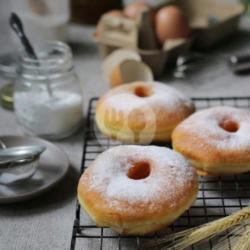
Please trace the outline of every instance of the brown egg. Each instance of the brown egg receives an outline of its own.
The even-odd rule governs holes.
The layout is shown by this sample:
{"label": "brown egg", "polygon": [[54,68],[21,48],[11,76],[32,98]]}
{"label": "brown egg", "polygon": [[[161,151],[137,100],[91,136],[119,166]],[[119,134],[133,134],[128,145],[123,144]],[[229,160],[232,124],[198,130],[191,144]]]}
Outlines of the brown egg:
{"label": "brown egg", "polygon": [[[124,17],[124,15],[122,11],[120,10],[111,10],[111,11],[104,13],[103,16],[105,15],[106,17],[106,15],[110,16],[119,17]],[[95,35],[97,35],[97,37],[100,32],[100,23],[99,21],[96,27]]]}
{"label": "brown egg", "polygon": [[135,20],[138,16],[142,10],[146,9],[150,9],[150,7],[147,3],[141,2],[137,2],[129,4],[124,8],[124,15],[129,18],[133,20]]}
{"label": "brown egg", "polygon": [[189,26],[188,21],[187,19],[179,8],[175,6],[168,6],[161,8],[156,14],[155,19],[155,23],[156,35],[158,40],[162,45],[168,39],[172,39],[185,38],[189,36],[191,30]]}

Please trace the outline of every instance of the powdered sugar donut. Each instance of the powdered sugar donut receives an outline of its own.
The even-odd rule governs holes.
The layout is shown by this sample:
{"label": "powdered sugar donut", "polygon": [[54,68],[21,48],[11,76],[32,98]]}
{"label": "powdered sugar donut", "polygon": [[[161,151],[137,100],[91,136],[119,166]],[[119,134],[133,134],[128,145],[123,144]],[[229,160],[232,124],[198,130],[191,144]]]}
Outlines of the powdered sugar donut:
{"label": "powdered sugar donut", "polygon": [[179,123],[194,111],[194,107],[190,100],[178,91],[164,84],[156,82],[136,82],[119,86],[108,91],[98,102],[96,110],[96,122],[101,132],[102,132],[108,136],[129,143],[140,143],[145,144],[154,141],[169,141],[173,130],[177,125]]}
{"label": "powdered sugar donut", "polygon": [[197,177],[195,171],[181,155],[169,149],[163,147],[151,146],[125,145],[112,148],[99,155],[96,159],[87,169],[81,177],[78,186],[78,198],[81,204],[98,226],[106,226],[111,228],[122,234],[131,235],[141,235],[156,231],[175,221],[184,211],[188,209],[196,198],[197,192]]}
{"label": "powdered sugar donut", "polygon": [[198,169],[201,175],[211,175],[234,174],[250,171],[250,111],[231,107],[221,106],[223,107],[215,107],[200,111],[192,115],[176,127],[172,137],[174,149],[182,154],[190,161],[192,165]]}

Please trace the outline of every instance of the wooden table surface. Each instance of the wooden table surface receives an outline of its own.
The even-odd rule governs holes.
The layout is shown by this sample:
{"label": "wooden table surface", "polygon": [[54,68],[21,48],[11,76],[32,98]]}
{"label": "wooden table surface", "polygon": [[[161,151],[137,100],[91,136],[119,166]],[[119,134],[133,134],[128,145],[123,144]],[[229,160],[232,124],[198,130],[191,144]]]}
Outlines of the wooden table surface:
{"label": "wooden table surface", "polygon": [[[71,163],[70,170],[65,179],[52,190],[43,195],[32,200],[16,204],[0,206],[0,250],[29,249],[57,250],[69,249],[75,210],[76,188],[79,173],[82,150],[82,130],[79,133],[67,139],[54,143],[65,151],[69,158]],[[210,61],[209,65],[193,75],[187,80],[174,80],[165,76],[159,80],[163,81],[172,86],[182,91],[189,96],[245,96],[250,95],[250,76],[241,77],[233,75],[226,65],[225,59],[230,55],[236,52],[246,51],[250,49],[250,22],[243,20],[240,31],[221,45],[210,51],[208,59]],[[101,62],[97,47],[93,42],[91,36],[93,29],[87,27],[72,26],[70,29],[71,44],[73,49],[76,69],[83,86],[84,104],[86,110],[89,98],[93,96],[98,96],[105,92],[108,88],[101,75]],[[16,122],[15,117],[13,113],[0,108],[0,135],[23,135],[22,131]],[[216,67],[214,62],[219,62],[220,66]],[[88,249],[85,245],[80,249]]]}

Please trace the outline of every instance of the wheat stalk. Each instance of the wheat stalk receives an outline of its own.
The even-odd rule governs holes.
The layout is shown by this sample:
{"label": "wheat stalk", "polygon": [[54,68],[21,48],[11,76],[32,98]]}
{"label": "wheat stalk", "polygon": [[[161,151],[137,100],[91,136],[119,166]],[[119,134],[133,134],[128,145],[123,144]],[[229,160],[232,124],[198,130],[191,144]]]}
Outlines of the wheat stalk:
{"label": "wheat stalk", "polygon": [[240,236],[242,236],[245,227],[245,223],[244,222],[240,224],[235,226],[231,227],[225,235],[219,239],[217,244],[213,246],[213,250],[226,250],[230,249],[232,250],[232,246],[235,245]]}
{"label": "wheat stalk", "polygon": [[162,250],[181,250],[187,247],[206,239],[207,240],[215,236],[216,234],[221,233],[230,228],[241,223],[249,218],[250,218],[250,207],[246,207],[226,217],[205,224],[197,227],[185,230],[181,232],[172,234],[173,235],[168,235],[163,238],[154,240],[145,245],[145,248],[150,248],[162,245]]}
{"label": "wheat stalk", "polygon": [[232,249],[233,250],[249,250],[250,248],[250,225],[248,224],[249,225],[245,228],[244,226],[245,231],[242,235],[234,245]]}
{"label": "wheat stalk", "polygon": [[220,240],[213,248],[213,250],[229,250],[227,249],[236,250],[249,250],[250,248],[250,220],[248,220],[245,222],[243,221],[242,223],[232,228],[233,229],[230,228],[229,232],[223,237]]}

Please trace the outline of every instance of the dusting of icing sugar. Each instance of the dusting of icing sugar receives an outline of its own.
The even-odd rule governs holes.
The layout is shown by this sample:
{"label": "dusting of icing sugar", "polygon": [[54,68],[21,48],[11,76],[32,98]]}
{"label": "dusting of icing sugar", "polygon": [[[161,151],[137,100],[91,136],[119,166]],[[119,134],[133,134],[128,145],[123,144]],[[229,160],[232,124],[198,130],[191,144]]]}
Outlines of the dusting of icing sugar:
{"label": "dusting of icing sugar", "polygon": [[[107,97],[108,97],[105,101],[107,106],[111,108],[118,109],[125,112],[131,112],[131,110],[142,107],[146,105],[150,106],[154,105],[158,105],[164,107],[169,107],[174,113],[178,109],[181,104],[183,104],[187,106],[191,106],[191,101],[180,92],[171,87],[161,83],[156,82],[152,82],[142,83],[135,82],[128,85],[123,85],[112,90],[108,93]],[[133,87],[142,86],[151,88],[153,91],[152,95],[142,98],[135,95],[131,90]]]}
{"label": "dusting of icing sugar", "polygon": [[[192,133],[193,135],[204,139],[204,143],[208,143],[214,146],[219,149],[234,150],[245,148],[245,149],[250,147],[250,112],[247,110],[240,109],[232,107],[221,106],[219,107],[215,107],[199,111],[195,113],[181,123],[177,128],[188,130],[188,133]],[[220,122],[224,119],[228,119],[235,122],[240,126],[236,132],[229,132],[219,126]]]}
{"label": "dusting of icing sugar", "polygon": [[107,98],[105,102],[107,106],[108,107],[122,111],[130,112],[135,109],[142,107],[146,104],[147,106],[147,101],[144,100],[144,99],[136,97],[136,96],[129,93],[118,93],[115,95],[111,95]]}
{"label": "dusting of icing sugar", "polygon": [[[191,181],[195,180],[196,175],[193,169],[181,155],[169,149],[155,146],[142,146],[129,145],[125,146],[118,146],[110,149],[99,155],[90,167],[91,173],[91,179],[88,188],[102,193],[105,199],[107,199],[110,206],[116,206],[117,201],[122,200],[127,202],[132,205],[137,202],[152,203],[157,199],[166,199],[170,202],[174,202],[178,193],[182,193],[186,186]],[[148,177],[138,180],[130,179],[127,175],[128,170],[132,167],[134,162],[139,162],[142,161],[149,161],[151,166],[151,171]]]}

